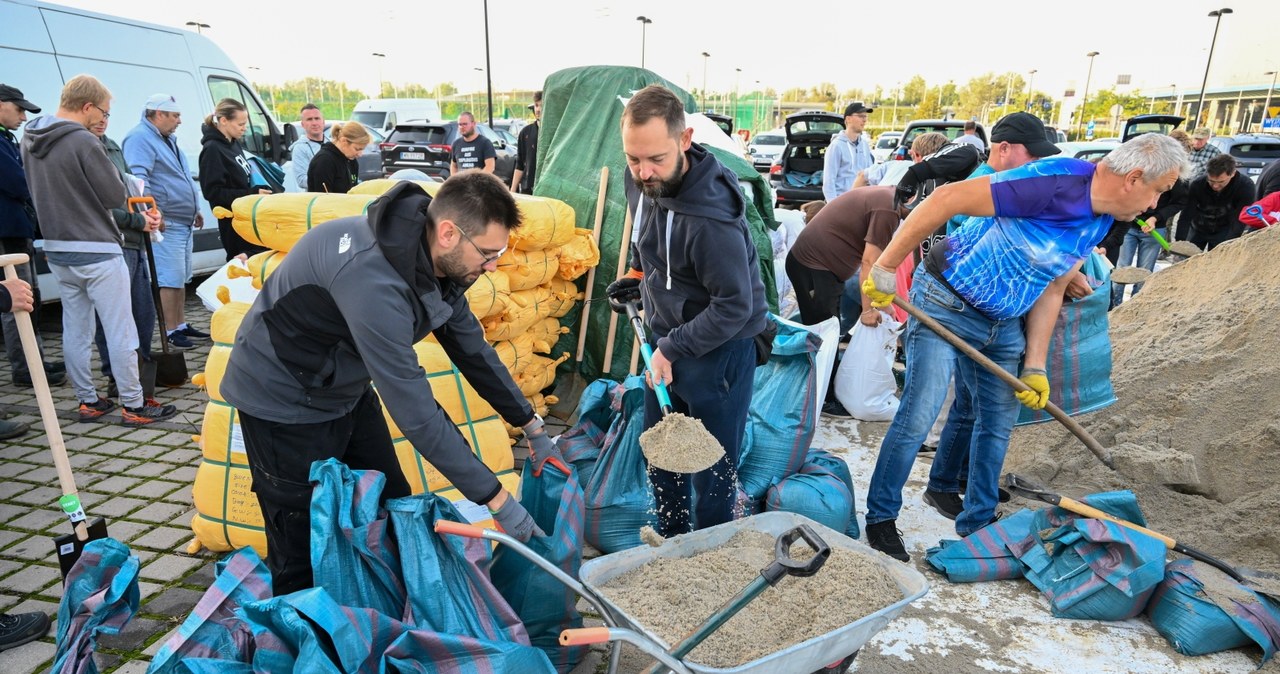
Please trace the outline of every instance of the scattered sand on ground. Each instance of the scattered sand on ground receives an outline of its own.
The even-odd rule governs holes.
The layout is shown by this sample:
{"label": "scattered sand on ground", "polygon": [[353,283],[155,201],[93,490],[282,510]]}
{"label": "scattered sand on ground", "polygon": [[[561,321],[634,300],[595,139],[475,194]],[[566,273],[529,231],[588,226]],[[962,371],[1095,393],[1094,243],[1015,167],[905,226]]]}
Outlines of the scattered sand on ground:
{"label": "scattered sand on ground", "polygon": [[661,421],[642,433],[639,439],[640,446],[650,465],[666,471],[680,473],[695,473],[710,468],[725,456],[724,449],[698,419],[676,412],[668,415]]}
{"label": "scattered sand on ground", "polygon": [[1077,497],[1103,489],[1133,489],[1151,528],[1228,561],[1274,573],[1280,572],[1280,433],[1280,284],[1280,228],[1252,234],[1153,274],[1140,294],[1109,314],[1114,357],[1112,379],[1118,401],[1108,408],[1077,418],[1106,447],[1131,443],[1148,448],[1169,448],[1171,458],[1181,451],[1193,457],[1200,477],[1198,485],[1162,485],[1160,471],[1106,469],[1060,424],[1047,423],[1015,430],[1005,469],[1039,479],[1063,495]]}
{"label": "scattered sand on ground", "polygon": [[[835,546],[824,566],[811,578],[785,577],[774,587],[765,590],[690,654],[685,660],[712,667],[730,668],[768,655],[791,645],[833,631],[903,599],[904,595],[888,572],[868,556]],[[774,558],[775,537],[759,531],[743,531],[722,546],[687,558],[661,558],[610,581],[600,589],[605,597],[673,646],[698,628],[713,613],[752,582]],[[792,546],[792,557],[803,560],[806,546],[800,540]]]}

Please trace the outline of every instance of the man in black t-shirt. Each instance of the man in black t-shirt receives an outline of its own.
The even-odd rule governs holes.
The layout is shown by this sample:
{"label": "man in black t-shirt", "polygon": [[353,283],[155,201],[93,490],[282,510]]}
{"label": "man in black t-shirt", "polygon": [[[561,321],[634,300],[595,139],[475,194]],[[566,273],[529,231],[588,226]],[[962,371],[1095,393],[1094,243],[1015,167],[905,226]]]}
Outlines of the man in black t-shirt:
{"label": "man in black t-shirt", "polygon": [[511,184],[511,191],[526,194],[532,194],[535,180],[539,128],[542,111],[542,91],[535,91],[534,96],[534,102],[529,106],[535,115],[535,122],[526,126],[520,131],[517,141],[517,158]]}
{"label": "man in black t-shirt", "polygon": [[462,112],[457,121],[460,137],[452,146],[450,175],[471,170],[479,170],[490,174],[494,173],[496,161],[496,151],[490,140],[479,134],[473,114],[469,112]]}

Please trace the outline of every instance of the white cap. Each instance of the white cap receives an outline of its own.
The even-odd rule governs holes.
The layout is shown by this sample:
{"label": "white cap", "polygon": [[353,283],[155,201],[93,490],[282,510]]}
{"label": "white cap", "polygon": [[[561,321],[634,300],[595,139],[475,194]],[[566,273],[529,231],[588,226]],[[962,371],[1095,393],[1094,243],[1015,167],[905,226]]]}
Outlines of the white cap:
{"label": "white cap", "polygon": [[176,113],[180,113],[181,111],[174,97],[168,94],[153,94],[148,98],[144,107],[145,110],[152,110]]}

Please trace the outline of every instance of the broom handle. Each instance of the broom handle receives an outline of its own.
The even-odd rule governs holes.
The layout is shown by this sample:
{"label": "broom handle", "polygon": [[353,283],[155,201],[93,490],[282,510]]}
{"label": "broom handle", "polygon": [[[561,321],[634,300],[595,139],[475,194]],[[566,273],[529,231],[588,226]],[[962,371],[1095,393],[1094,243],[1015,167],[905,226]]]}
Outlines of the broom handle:
{"label": "broom handle", "polygon": [[[585,349],[588,323],[594,287],[597,265],[590,268],[586,284],[586,294],[583,304],[582,316],[575,361],[580,365],[583,359]],[[601,171],[592,237],[598,250],[599,239],[606,202],[606,197],[609,171],[608,166],[603,166]]]}
{"label": "broom handle", "polygon": [[[615,280],[622,278],[626,271],[627,262],[626,261],[629,248],[631,233],[633,225],[631,210],[627,207],[620,245],[619,256]],[[618,320],[618,314],[611,311],[607,336],[606,347],[604,355],[602,371],[607,374],[611,371],[611,367]]]}
{"label": "broom handle", "polygon": [[[80,502],[53,401],[50,392],[43,363],[29,312],[16,310],[13,314],[18,327],[26,361],[35,391],[42,421],[48,438],[63,495],[59,500],[59,504],[72,522],[78,541],[88,541],[88,533],[84,512]],[[28,263],[28,255],[20,253],[0,256],[0,265],[4,266],[5,280],[18,280],[16,265]]]}

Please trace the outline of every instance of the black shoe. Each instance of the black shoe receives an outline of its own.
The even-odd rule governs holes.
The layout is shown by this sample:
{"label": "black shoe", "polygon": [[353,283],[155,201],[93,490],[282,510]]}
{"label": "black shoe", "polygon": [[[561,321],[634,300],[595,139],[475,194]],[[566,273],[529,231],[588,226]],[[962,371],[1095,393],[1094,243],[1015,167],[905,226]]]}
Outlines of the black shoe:
{"label": "black shoe", "polygon": [[829,400],[824,403],[822,409],[822,416],[841,419],[852,419],[853,415],[848,412],[841,403],[836,400]]}
{"label": "black shoe", "polygon": [[[1011,493],[1003,488],[998,487],[998,503],[1008,503],[1011,499]],[[961,479],[959,482],[960,493],[963,494],[967,492],[967,479]]]}
{"label": "black shoe", "polygon": [[162,405],[153,400],[146,400],[143,406],[132,408],[125,407],[122,411],[122,425],[133,427],[145,426],[151,423],[173,417],[178,413],[175,405]]}
{"label": "black shoe", "polygon": [[940,514],[950,520],[955,520],[964,508],[961,494],[955,493],[926,490],[923,497],[923,502],[932,507]]}
{"label": "black shoe", "polygon": [[0,420],[0,440],[6,440],[20,437],[28,432],[29,428],[28,424],[22,422],[10,420]]}
{"label": "black shoe", "polygon": [[56,362],[44,362],[43,366],[47,374],[65,373],[65,364],[60,361]]}
{"label": "black shoe", "polygon": [[183,350],[193,349],[196,345],[182,332],[178,331],[174,331],[168,335],[167,339],[171,347]]}
{"label": "black shoe", "polygon": [[900,533],[896,528],[896,520],[888,520],[866,525],[867,542],[874,549],[902,562],[910,562],[910,556],[906,551]]}
{"label": "black shoe", "polygon": [[[34,385],[31,376],[29,372],[17,372],[12,375],[12,380],[15,385],[27,388],[33,388]],[[49,386],[57,386],[63,384],[66,379],[65,371],[61,372],[50,372],[46,371],[46,381]]]}
{"label": "black shoe", "polygon": [[937,448],[936,446],[931,446],[926,444],[922,444],[918,450],[918,455],[932,455],[936,454]]}
{"label": "black shoe", "polygon": [[210,334],[196,329],[189,325],[179,331],[179,332],[189,338],[194,339],[208,340],[211,336]]}
{"label": "black shoe", "polygon": [[48,632],[51,622],[48,616],[43,611],[17,614],[0,614],[0,651],[17,647],[39,638]]}

